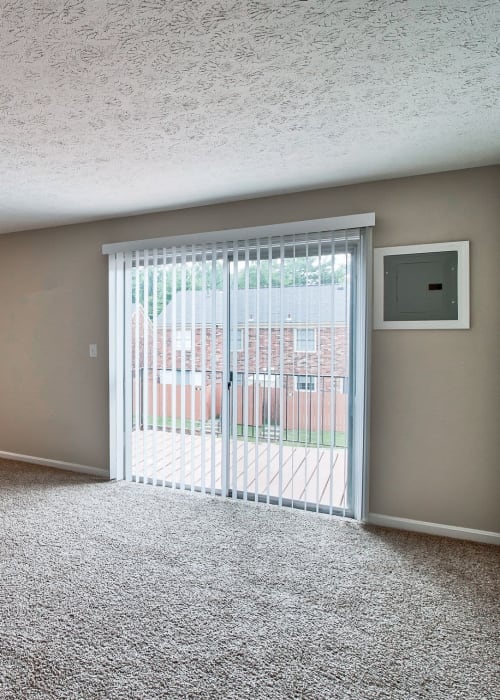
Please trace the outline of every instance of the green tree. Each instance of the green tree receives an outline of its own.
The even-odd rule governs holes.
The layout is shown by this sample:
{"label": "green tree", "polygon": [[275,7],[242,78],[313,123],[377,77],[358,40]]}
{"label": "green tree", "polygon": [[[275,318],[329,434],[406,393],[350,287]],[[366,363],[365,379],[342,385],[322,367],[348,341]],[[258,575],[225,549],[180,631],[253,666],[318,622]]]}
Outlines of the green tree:
{"label": "green tree", "polygon": [[[238,288],[244,289],[247,283],[250,289],[274,287],[280,287],[282,274],[285,287],[332,284],[332,277],[335,284],[345,282],[346,276],[346,267],[344,262],[334,261],[333,267],[331,256],[323,256],[320,263],[319,259],[300,257],[281,260],[273,259],[270,265],[268,260],[250,261],[247,269],[244,263],[239,262],[237,271],[238,279]],[[154,313],[154,304],[153,297],[156,296],[157,314],[161,313],[163,309],[172,299],[174,283],[174,272],[171,264],[155,269],[150,265],[147,275],[147,300],[145,293],[145,274],[144,267],[132,272],[132,304],[138,303],[147,308],[148,315],[152,320]],[[183,287],[188,291],[193,290],[212,290],[213,270],[211,261],[205,262],[205,276],[203,272],[203,262],[186,263],[184,277],[180,264],[175,267],[175,289],[179,292]],[[215,286],[217,290],[223,290],[223,262],[218,260],[215,266]]]}

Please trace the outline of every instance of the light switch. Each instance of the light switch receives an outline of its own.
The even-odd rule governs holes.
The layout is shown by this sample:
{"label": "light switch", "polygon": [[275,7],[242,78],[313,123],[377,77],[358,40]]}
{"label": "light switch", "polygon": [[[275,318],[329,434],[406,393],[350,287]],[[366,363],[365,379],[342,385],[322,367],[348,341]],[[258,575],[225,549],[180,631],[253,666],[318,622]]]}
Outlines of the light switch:
{"label": "light switch", "polygon": [[89,347],[89,356],[92,358],[96,358],[97,356],[97,345],[95,344],[90,344]]}

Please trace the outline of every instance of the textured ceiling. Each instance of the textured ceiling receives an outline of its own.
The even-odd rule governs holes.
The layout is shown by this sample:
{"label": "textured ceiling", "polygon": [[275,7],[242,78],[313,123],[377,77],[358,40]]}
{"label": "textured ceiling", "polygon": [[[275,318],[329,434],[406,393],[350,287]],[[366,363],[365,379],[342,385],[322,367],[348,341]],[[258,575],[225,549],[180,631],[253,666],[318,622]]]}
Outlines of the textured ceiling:
{"label": "textured ceiling", "polygon": [[500,0],[291,0],[287,2],[219,0],[0,0],[0,232],[306,188],[500,162]]}

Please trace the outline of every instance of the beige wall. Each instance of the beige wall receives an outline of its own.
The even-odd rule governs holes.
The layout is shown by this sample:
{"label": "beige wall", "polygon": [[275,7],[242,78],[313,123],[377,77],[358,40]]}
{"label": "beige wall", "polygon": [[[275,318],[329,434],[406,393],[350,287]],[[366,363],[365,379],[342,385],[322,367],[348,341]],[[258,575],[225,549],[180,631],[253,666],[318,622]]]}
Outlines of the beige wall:
{"label": "beige wall", "polygon": [[[373,333],[370,510],[375,513],[500,532],[500,166],[342,187],[110,221],[0,236],[0,450],[106,468],[108,460],[107,339],[107,260],[101,254],[102,243],[372,211],[376,211],[375,246],[471,239],[471,331],[377,331]],[[88,358],[88,343],[99,344],[98,360]]]}

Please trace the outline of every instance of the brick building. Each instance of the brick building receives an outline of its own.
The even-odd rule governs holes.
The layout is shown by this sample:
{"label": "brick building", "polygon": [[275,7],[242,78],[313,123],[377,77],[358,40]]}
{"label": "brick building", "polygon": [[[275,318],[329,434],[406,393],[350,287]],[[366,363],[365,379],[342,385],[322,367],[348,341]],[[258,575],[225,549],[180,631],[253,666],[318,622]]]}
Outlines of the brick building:
{"label": "brick building", "polygon": [[[261,295],[256,289],[232,291],[232,316],[235,320],[234,327],[226,332],[226,341],[230,346],[231,365],[236,371],[238,414],[242,417],[246,406],[250,417],[257,415],[257,421],[277,423],[280,396],[286,396],[285,413],[294,428],[319,428],[320,424],[328,425],[333,409],[337,430],[345,430],[345,416],[349,352],[348,319],[350,311],[343,284],[265,289]],[[191,391],[199,391],[204,379],[207,405],[210,405],[213,337],[216,345],[215,364],[217,390],[216,413],[220,414],[222,383],[224,330],[223,325],[225,314],[222,291],[209,296],[200,291],[187,291],[170,302],[156,320],[156,344],[153,325],[140,305],[134,309],[132,335],[133,340],[132,365],[144,367],[144,334],[147,330],[148,375],[151,386],[157,383],[158,405],[171,405],[171,394],[174,383],[180,401],[181,383],[185,383],[187,418],[192,410]],[[199,419],[201,413],[200,394],[195,396],[195,419]],[[153,378],[153,345],[156,345],[156,377]],[[135,325],[139,322],[139,342],[135,341]],[[283,377],[283,393],[280,392],[280,370]],[[169,395],[163,403],[164,391]]]}
{"label": "brick building", "polygon": [[[245,364],[250,375],[279,368],[281,352],[283,352],[283,373],[291,375],[311,374],[328,377],[332,375],[332,344],[334,348],[333,359],[333,376],[347,376],[348,343],[346,318],[349,312],[344,285],[276,288],[260,293],[254,289],[232,292],[232,316],[237,320],[228,335],[232,362],[236,356],[237,372],[244,372]],[[175,302],[171,301],[157,319],[158,346],[158,367],[179,368],[183,350],[186,370],[202,371],[202,356],[210,360],[213,335],[216,343],[217,372],[222,370],[223,354],[223,325],[224,319],[223,292],[216,292],[214,299],[199,291],[186,291],[183,301],[177,294]],[[173,363],[173,337],[172,328],[175,321],[175,340],[177,361]],[[179,323],[183,315],[185,320],[184,324]]]}

